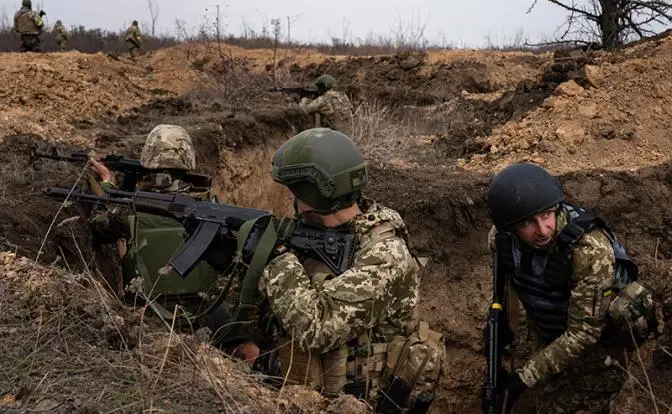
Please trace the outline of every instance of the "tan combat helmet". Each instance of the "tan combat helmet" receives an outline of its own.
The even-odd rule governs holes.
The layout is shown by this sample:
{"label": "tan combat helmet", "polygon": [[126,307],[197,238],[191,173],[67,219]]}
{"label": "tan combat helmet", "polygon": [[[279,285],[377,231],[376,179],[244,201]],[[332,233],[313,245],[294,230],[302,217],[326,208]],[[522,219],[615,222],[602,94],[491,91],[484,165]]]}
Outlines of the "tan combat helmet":
{"label": "tan combat helmet", "polygon": [[191,170],[195,169],[196,163],[194,147],[191,138],[184,128],[176,125],[160,124],[152,129],[148,135],[140,157],[140,162],[143,167],[151,169],[176,169]]}

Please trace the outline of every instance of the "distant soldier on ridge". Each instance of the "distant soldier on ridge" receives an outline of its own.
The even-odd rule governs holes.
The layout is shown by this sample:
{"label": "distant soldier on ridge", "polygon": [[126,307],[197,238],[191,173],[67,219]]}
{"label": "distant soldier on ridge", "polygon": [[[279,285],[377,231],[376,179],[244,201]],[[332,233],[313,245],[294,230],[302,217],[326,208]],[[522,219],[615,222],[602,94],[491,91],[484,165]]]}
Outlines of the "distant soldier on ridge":
{"label": "distant soldier on ridge", "polygon": [[22,0],[22,8],[14,15],[14,31],[20,35],[21,42],[20,49],[21,52],[41,52],[41,44],[40,35],[42,32],[44,25],[42,18],[46,13],[43,10],[38,13],[32,10],[32,0]]}
{"label": "distant soldier on ridge", "polygon": [[58,45],[60,51],[65,51],[66,45],[68,39],[68,35],[63,25],[61,19],[57,20],[53,30],[54,37]]}
{"label": "distant soldier on ridge", "polygon": [[142,39],[139,27],[138,28],[138,23],[135,19],[127,30],[125,36],[125,40],[129,45],[129,51],[132,57],[137,56],[137,51],[141,48]]}

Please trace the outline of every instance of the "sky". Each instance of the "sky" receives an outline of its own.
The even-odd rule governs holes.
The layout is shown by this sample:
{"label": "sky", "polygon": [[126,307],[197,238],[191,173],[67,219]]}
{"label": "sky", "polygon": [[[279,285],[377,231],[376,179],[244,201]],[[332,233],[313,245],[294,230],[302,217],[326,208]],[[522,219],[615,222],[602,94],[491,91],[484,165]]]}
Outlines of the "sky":
{"label": "sky", "polygon": [[[228,33],[241,33],[244,26],[260,31],[264,24],[270,28],[270,19],[281,19],[283,25],[282,36],[286,36],[289,16],[291,37],[305,42],[330,42],[331,36],[350,40],[365,39],[369,33],[392,35],[401,27],[403,32],[410,33],[424,26],[424,38],[431,42],[459,47],[482,47],[488,44],[501,45],[513,43],[516,38],[533,42],[554,36],[556,29],[564,20],[564,11],[544,0],[540,0],[532,12],[526,13],[533,0],[341,0],[329,2],[317,2],[313,0],[234,0],[217,2],[217,0],[153,0],[158,6],[157,32],[175,34],[176,19],[184,20],[188,32],[195,34],[202,23],[207,20],[213,22],[216,15],[216,5],[220,6],[220,20]],[[146,0],[33,0],[34,7],[46,10],[48,26],[60,18],[67,27],[80,24],[89,27],[97,27],[115,31],[126,27],[134,18],[142,24],[151,22]],[[20,5],[20,0],[0,0],[0,8],[11,17]]]}

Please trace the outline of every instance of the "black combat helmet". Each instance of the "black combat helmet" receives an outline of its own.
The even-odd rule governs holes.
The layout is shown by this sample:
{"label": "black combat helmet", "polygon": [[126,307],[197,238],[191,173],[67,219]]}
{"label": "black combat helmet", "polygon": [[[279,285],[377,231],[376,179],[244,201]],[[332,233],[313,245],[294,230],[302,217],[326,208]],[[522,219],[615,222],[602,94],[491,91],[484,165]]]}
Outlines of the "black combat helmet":
{"label": "black combat helmet", "polygon": [[515,224],[549,208],[565,200],[564,192],[558,180],[542,167],[532,163],[518,163],[509,166],[500,171],[493,179],[489,189],[487,202],[494,225],[499,229],[506,229]]}

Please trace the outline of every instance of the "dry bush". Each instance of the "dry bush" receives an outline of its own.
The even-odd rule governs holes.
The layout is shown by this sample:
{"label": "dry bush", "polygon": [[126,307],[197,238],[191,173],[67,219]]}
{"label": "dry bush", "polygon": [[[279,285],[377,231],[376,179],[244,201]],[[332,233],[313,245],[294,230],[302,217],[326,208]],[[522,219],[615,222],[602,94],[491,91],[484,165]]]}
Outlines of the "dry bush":
{"label": "dry bush", "polygon": [[376,101],[361,101],[356,105],[353,115],[351,134],[354,140],[367,159],[372,161],[383,162],[391,159],[410,147],[408,132],[405,124],[399,121],[391,107],[382,104]]}
{"label": "dry bush", "polygon": [[136,413],[141,412],[200,412],[254,413],[285,412],[320,413],[343,401],[329,402],[314,392],[300,387],[290,387],[280,393],[263,385],[262,376],[250,372],[245,363],[233,361],[203,340],[205,335],[176,333],[175,322],[165,323],[145,314],[145,307],[130,308],[122,304],[89,272],[74,274],[59,268],[36,265],[32,260],[6,252],[0,252],[0,292],[3,298],[0,350],[3,354],[0,381],[0,411],[13,410],[63,413],[74,412]]}

